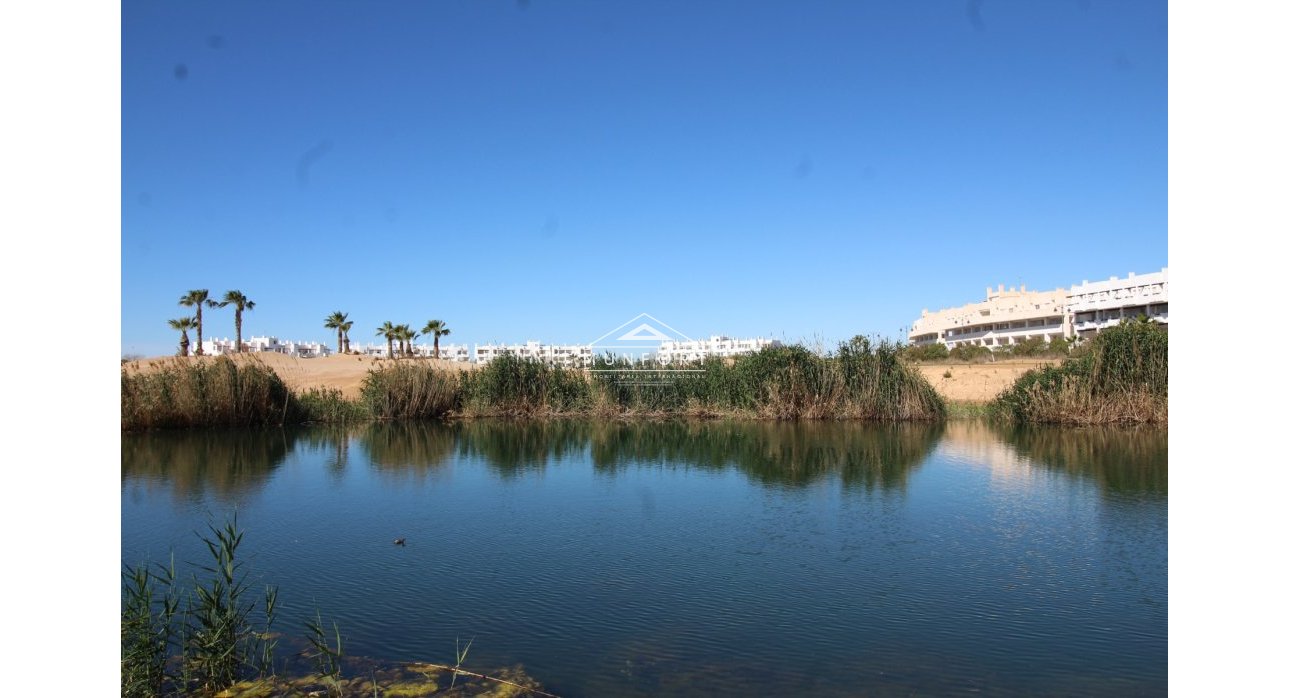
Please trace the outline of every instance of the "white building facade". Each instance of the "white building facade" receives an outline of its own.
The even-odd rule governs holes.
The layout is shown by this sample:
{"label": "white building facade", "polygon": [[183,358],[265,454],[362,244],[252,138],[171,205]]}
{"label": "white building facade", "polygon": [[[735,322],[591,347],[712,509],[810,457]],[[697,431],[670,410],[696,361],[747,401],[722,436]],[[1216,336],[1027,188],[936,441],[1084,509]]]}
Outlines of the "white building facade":
{"label": "white building facade", "polygon": [[[272,336],[255,336],[242,340],[242,353],[277,353],[302,358],[312,358],[328,356],[334,352],[323,342],[300,342],[289,340],[282,340]],[[235,340],[231,338],[203,338],[202,347],[204,354],[217,356],[235,353]]]}
{"label": "white building facade", "polygon": [[[454,362],[471,362],[471,349],[468,345],[446,344],[440,343],[439,348],[439,359]],[[427,358],[435,358],[434,345],[430,344],[418,344],[413,346],[413,352],[415,356]]]}
{"label": "white building facade", "polygon": [[783,346],[779,340],[760,338],[744,339],[732,338],[721,335],[712,335],[708,339],[679,341],[662,341],[654,358],[661,364],[697,362],[712,357],[722,358],[754,353],[765,348]]}
{"label": "white building facade", "polygon": [[1130,273],[1123,279],[1112,276],[1109,280],[1090,283],[1086,281],[1072,287],[1067,300],[1067,311],[1071,313],[1075,336],[1087,339],[1103,329],[1116,325],[1125,320],[1144,316],[1168,326],[1168,271],[1167,267],[1158,272],[1141,275]]}
{"label": "white building facade", "polygon": [[1133,317],[1147,316],[1168,326],[1168,269],[1142,276],[1131,273],[1124,280],[1116,277],[1092,283],[1085,281],[1067,290],[1060,289],[1038,292],[1012,288],[986,289],[986,301],[932,312],[924,309],[920,317],[911,324],[908,341],[916,347],[940,342],[951,349],[961,345],[983,346],[991,350],[1016,344],[1029,339],[1089,339],[1101,330]]}
{"label": "white building facade", "polygon": [[1046,342],[1070,336],[1070,325],[1066,307],[1066,292],[1061,289],[1039,292],[1013,288],[1007,290],[1001,285],[996,289],[986,289],[986,301],[932,312],[925,309],[909,330],[909,342],[917,346],[939,343],[945,344],[950,349],[962,345],[982,346],[991,349],[1013,345],[1031,339],[1041,339]]}

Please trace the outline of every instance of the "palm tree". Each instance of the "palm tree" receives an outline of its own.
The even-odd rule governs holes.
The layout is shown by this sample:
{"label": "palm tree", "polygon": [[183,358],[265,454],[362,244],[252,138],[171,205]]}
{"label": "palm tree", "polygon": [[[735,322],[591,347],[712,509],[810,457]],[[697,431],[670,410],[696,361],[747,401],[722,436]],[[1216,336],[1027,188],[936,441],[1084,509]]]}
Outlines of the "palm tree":
{"label": "palm tree", "polygon": [[393,340],[398,337],[399,332],[397,327],[387,320],[384,324],[377,329],[376,335],[385,337],[387,341],[388,358],[394,359],[393,344]]}
{"label": "palm tree", "polygon": [[189,339],[187,334],[187,330],[197,327],[194,317],[183,317],[178,319],[172,319],[168,321],[170,327],[181,332],[179,355],[185,357],[189,356]]}
{"label": "palm tree", "polygon": [[422,333],[428,335],[433,333],[434,339],[434,358],[439,359],[439,340],[440,336],[450,335],[451,331],[443,320],[430,320],[422,330]]}
{"label": "palm tree", "polygon": [[354,324],[353,321],[346,321],[340,324],[339,329],[343,334],[344,353],[348,354],[350,351],[350,342],[347,334]]}
{"label": "palm tree", "polygon": [[235,309],[235,328],[236,338],[235,353],[241,353],[242,349],[242,314],[244,310],[252,310],[255,306],[255,302],[246,297],[240,290],[231,290],[226,292],[222,300],[215,305],[222,308],[232,304]]}
{"label": "palm tree", "polygon": [[208,299],[209,289],[195,289],[190,291],[179,299],[179,305],[187,307],[196,307],[195,325],[197,337],[197,347],[195,353],[199,357],[204,354],[202,346],[203,336],[202,306],[218,307],[216,302]]}
{"label": "palm tree", "polygon": [[344,333],[345,329],[342,326],[347,322],[347,314],[339,311],[335,311],[325,319],[324,328],[337,329],[337,353],[343,353],[344,349]]}
{"label": "palm tree", "polygon": [[410,345],[414,334],[409,325],[405,324],[401,324],[396,327],[399,344],[400,354],[405,357],[410,356]]}

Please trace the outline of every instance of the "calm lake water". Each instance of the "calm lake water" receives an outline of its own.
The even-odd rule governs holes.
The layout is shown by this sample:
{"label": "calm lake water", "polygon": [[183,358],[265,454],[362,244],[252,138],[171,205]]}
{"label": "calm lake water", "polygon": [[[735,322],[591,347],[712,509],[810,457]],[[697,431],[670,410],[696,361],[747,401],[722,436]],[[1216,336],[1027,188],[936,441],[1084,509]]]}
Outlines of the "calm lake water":
{"label": "calm lake water", "polygon": [[521,664],[549,690],[564,696],[647,695],[1038,695],[1155,695],[1167,692],[1167,433],[1160,431],[1044,429],[1008,430],[957,420],[938,426],[684,422],[631,424],[490,422],[145,434],[122,436],[122,562],[206,559],[196,532],[236,511],[253,580],[280,585],[280,627],[292,633],[317,609],[341,626],[347,653],[395,661],[452,662],[455,640],[474,638],[466,668]]}

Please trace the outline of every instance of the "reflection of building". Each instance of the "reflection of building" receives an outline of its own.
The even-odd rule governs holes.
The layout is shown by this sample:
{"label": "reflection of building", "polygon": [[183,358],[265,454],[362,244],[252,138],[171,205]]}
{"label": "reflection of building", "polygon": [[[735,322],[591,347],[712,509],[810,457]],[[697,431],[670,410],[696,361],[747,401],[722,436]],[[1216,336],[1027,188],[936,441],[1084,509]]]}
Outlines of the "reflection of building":
{"label": "reflection of building", "polygon": [[[275,353],[304,358],[311,358],[331,355],[332,351],[328,346],[320,342],[299,342],[283,340],[270,336],[262,336],[248,338],[242,342],[242,352],[247,353],[258,353],[262,352]],[[235,353],[235,340],[228,338],[203,339],[202,346],[203,352],[208,355],[221,355]]]}
{"label": "reflection of building", "polygon": [[1138,276],[1131,273],[1124,280],[1116,277],[1092,283],[1085,281],[1069,290],[1034,291],[1007,289],[1000,285],[997,290],[987,289],[985,301],[932,312],[925,310],[911,326],[908,336],[909,342],[917,346],[940,343],[951,349],[960,345],[975,345],[992,349],[1015,344],[1028,339],[1087,338],[1125,318],[1147,316],[1168,325],[1168,269],[1159,272]]}
{"label": "reflection of building", "polygon": [[544,363],[569,367],[581,367],[590,366],[593,361],[593,348],[589,345],[550,345],[535,341],[529,341],[524,344],[508,345],[497,345],[491,344],[475,346],[475,359],[478,364],[484,365],[503,354],[511,354],[522,359],[533,359]]}
{"label": "reflection of building", "polygon": [[1065,305],[1066,293],[1061,289],[1050,291],[1027,291],[1023,285],[1019,291],[1012,287],[1006,291],[1001,284],[997,290],[986,289],[986,301],[933,312],[924,310],[921,317],[912,324],[909,334],[909,341],[916,345],[940,343],[952,349],[959,345],[974,345],[992,348],[1016,344],[1027,339],[1041,339],[1047,342],[1057,338],[1069,336],[1069,325]]}
{"label": "reflection of building", "polygon": [[710,357],[730,357],[738,355],[754,353],[765,348],[781,346],[781,341],[761,338],[745,339],[734,339],[724,336],[714,335],[705,340],[669,341],[661,342],[655,358],[661,363],[700,361]]}
{"label": "reflection of building", "polygon": [[1143,316],[1149,317],[1168,326],[1168,269],[1164,267],[1161,271],[1138,276],[1130,272],[1125,280],[1112,277],[1108,280],[1091,283],[1087,281],[1072,287],[1068,295],[1067,310],[1073,317],[1073,330],[1080,338],[1089,337],[1106,328],[1118,324],[1124,319]]}
{"label": "reflection of building", "polygon": [[1029,458],[1021,454],[996,431],[985,422],[969,420],[949,420],[937,448],[940,455],[975,467],[984,466],[990,470],[992,483],[1004,486],[1025,486],[1034,475]]}

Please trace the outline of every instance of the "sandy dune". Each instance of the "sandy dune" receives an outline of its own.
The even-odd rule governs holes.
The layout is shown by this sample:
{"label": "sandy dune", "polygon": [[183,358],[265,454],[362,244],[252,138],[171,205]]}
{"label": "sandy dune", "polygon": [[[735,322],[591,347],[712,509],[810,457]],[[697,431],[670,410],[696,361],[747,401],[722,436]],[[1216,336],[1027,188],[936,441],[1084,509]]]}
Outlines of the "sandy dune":
{"label": "sandy dune", "polygon": [[[977,364],[951,363],[918,364],[917,368],[943,397],[951,401],[982,403],[987,402],[1012,385],[1019,376],[1031,369],[1058,363],[1058,360],[1025,360],[1019,359]],[[948,372],[951,377],[944,376]]]}

